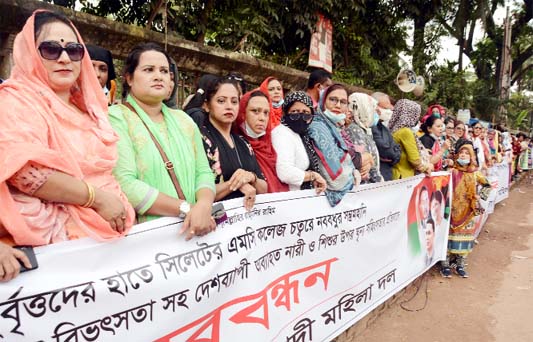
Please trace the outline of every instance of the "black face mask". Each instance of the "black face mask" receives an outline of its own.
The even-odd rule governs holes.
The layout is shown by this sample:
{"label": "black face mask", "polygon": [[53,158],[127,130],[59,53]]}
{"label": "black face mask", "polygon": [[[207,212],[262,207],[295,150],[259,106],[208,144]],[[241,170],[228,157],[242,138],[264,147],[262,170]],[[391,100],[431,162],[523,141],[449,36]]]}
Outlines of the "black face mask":
{"label": "black face mask", "polygon": [[282,123],[288,127],[296,133],[300,135],[306,132],[312,120],[308,122],[310,114],[300,113],[302,114],[288,114],[284,115],[282,119]]}

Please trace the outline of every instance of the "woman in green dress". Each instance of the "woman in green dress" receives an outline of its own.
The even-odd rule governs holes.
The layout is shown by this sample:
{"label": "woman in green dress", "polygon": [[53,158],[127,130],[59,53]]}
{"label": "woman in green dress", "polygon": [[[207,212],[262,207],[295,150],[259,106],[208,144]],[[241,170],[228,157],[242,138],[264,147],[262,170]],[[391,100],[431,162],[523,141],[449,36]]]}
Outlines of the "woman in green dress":
{"label": "woman in green dress", "polygon": [[[171,87],[169,57],[163,49],[154,43],[142,43],[133,48],[126,60],[124,68],[124,104],[112,106],[109,111],[111,124],[120,137],[118,145],[119,158],[113,173],[136,211],[139,223],[163,216],[179,216],[185,219],[182,231],[188,230],[187,239],[195,235],[204,235],[213,230],[216,225],[210,214],[215,195],[214,177],[210,168],[204,151],[200,133],[196,125],[187,114],[181,111],[168,108],[163,102],[167,96]],[[184,198],[180,198],[161,154],[149,133],[154,136],[172,164]]]}

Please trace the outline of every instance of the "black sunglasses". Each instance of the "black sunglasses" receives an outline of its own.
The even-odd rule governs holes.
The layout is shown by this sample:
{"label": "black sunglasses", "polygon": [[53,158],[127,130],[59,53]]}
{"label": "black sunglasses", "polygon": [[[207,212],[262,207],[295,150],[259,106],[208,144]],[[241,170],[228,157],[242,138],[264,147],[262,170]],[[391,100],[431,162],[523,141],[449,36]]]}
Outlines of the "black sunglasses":
{"label": "black sunglasses", "polygon": [[303,113],[297,113],[291,114],[293,113],[287,113],[290,115],[287,115],[290,120],[292,121],[296,121],[300,119],[302,119],[306,121],[310,120],[313,118],[313,114]]}
{"label": "black sunglasses", "polygon": [[58,42],[52,41],[44,41],[39,45],[38,49],[42,57],[47,60],[57,60],[65,50],[71,61],[79,61],[83,58],[85,51],[84,46],[79,43],[68,43],[65,47],[61,46]]}

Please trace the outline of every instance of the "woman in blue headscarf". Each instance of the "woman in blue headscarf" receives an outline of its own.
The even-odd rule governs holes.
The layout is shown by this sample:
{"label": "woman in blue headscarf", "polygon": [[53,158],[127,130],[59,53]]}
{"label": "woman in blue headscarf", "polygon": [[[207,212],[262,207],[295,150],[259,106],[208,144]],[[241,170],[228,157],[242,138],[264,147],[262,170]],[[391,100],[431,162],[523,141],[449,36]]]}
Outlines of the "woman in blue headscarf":
{"label": "woman in blue headscarf", "polygon": [[350,152],[356,153],[349,149],[344,140],[341,133],[348,109],[348,93],[344,86],[338,84],[334,84],[326,89],[321,95],[315,117],[309,127],[309,135],[319,158],[319,167],[321,175],[326,179],[327,187],[326,196],[331,206],[337,205],[341,200],[345,194],[361,181],[360,174],[354,166],[351,158],[360,158],[360,154],[352,156]]}

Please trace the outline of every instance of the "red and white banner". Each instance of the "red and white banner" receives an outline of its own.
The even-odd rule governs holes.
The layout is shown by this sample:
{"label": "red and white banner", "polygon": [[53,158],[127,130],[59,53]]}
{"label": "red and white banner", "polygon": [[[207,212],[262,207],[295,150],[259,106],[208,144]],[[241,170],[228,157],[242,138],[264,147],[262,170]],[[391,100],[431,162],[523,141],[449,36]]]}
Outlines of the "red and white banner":
{"label": "red and white banner", "polygon": [[321,14],[318,14],[319,18],[316,27],[316,31],[312,34],[311,39],[309,57],[308,66],[321,68],[331,73],[332,71],[332,53],[333,49],[332,38],[333,27],[330,20]]}
{"label": "red and white banner", "polygon": [[164,218],[136,226],[126,238],[110,243],[100,243],[85,239],[36,248],[39,269],[24,273],[14,280],[0,286],[0,341],[176,341],[199,342],[244,341],[253,336],[253,341],[330,341],[408,284],[445,256],[450,198],[450,176],[443,173],[430,177],[419,177],[361,187],[347,195],[337,207],[331,209],[324,196],[316,196],[312,190],[258,196],[256,205],[252,211],[245,212],[241,198],[224,202],[229,218],[215,233],[188,241],[177,235],[181,223],[175,218]]}

